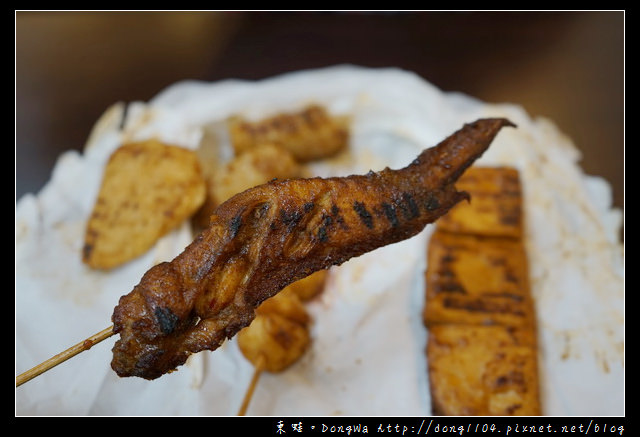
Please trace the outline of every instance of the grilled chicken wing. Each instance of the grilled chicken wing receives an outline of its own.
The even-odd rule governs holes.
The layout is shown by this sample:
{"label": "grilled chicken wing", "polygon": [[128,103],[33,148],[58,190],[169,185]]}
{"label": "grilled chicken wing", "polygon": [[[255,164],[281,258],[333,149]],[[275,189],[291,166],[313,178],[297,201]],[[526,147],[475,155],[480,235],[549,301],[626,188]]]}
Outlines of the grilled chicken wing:
{"label": "grilled chicken wing", "polygon": [[502,127],[514,125],[506,119],[484,119],[466,125],[435,147],[425,150],[408,167],[340,178],[317,178],[274,181],[237,194],[219,206],[211,217],[209,226],[175,259],[152,267],[128,295],[122,296],[113,313],[114,332],[121,335],[113,349],[112,367],[118,375],[155,379],[183,364],[190,354],[205,350],[214,350],[251,322],[259,305],[288,285],[313,273],[375,249],[414,236],[468,195],[454,188],[455,181],[489,146]]}

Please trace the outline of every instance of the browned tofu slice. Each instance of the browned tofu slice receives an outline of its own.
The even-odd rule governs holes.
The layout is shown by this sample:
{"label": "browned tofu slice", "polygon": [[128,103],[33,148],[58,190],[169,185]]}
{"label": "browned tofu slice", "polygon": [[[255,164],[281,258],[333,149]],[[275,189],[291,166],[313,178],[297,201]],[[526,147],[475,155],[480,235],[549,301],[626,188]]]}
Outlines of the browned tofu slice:
{"label": "browned tofu slice", "polygon": [[535,324],[533,303],[530,295],[526,252],[519,240],[500,238],[485,238],[466,235],[458,235],[437,230],[432,234],[429,244],[425,279],[426,283],[426,299],[424,311],[424,321],[427,326],[440,323],[489,324],[500,324],[514,326],[531,326]]}
{"label": "browned tofu slice", "polygon": [[143,254],[153,246],[157,240],[191,216],[203,204],[206,189],[197,158],[193,151],[177,146],[165,144],[155,140],[124,144],[113,153],[106,166],[97,199],[87,224],[82,257],[87,266],[98,269],[112,269]]}
{"label": "browned tofu slice", "polygon": [[488,326],[466,325],[440,325],[429,328],[427,349],[429,381],[433,413],[437,415],[470,416],[493,416],[540,415],[539,387],[535,338],[531,330],[495,325]]}
{"label": "browned tofu slice", "polygon": [[470,196],[470,202],[460,202],[438,221],[438,228],[444,230],[457,233],[504,237],[521,238],[523,233],[522,191],[518,170],[508,167],[475,167],[471,166],[462,176],[456,184],[457,189],[468,192]]}

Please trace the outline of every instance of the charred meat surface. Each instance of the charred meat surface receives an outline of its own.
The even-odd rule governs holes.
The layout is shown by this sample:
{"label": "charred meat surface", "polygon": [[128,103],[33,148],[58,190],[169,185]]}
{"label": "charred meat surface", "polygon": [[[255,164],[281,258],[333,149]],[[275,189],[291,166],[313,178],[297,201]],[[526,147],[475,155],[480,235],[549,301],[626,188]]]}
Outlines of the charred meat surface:
{"label": "charred meat surface", "polygon": [[219,206],[212,215],[208,226],[177,258],[151,268],[129,294],[122,297],[113,313],[114,332],[121,335],[113,349],[112,367],[118,375],[155,379],[183,364],[190,354],[205,350],[214,350],[254,320],[256,307],[288,285],[313,273],[373,250],[414,236],[468,195],[455,189],[454,183],[462,174],[489,146],[502,127],[515,125],[505,119],[483,119],[466,125],[434,147],[423,151],[408,167],[340,178],[317,178],[274,181],[237,194]]}

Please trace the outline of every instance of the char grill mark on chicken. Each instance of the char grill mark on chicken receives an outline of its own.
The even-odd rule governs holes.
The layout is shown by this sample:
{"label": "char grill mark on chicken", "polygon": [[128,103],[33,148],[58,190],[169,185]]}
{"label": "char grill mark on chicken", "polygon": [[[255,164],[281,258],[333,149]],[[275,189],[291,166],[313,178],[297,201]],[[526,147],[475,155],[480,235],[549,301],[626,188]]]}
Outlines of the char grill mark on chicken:
{"label": "char grill mark on chicken", "polygon": [[338,178],[318,178],[275,181],[242,192],[220,205],[211,217],[209,226],[179,255],[170,262],[165,262],[151,268],[129,294],[121,298],[113,313],[114,332],[121,334],[113,349],[112,367],[118,375],[155,379],[183,364],[190,354],[205,350],[214,350],[253,320],[255,309],[265,300],[297,280],[380,247],[406,239],[418,233],[468,195],[455,190],[454,182],[489,146],[502,127],[515,125],[505,119],[483,119],[466,125],[436,146],[424,151],[406,168]]}

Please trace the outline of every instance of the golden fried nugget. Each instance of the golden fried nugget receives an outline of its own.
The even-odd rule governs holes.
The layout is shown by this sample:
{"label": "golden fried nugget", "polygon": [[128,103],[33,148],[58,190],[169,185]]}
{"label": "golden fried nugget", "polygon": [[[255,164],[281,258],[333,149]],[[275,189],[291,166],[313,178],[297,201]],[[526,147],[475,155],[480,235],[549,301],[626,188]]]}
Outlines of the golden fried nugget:
{"label": "golden fried nugget", "polygon": [[488,416],[501,415],[505,416],[528,415],[541,415],[539,395],[536,347],[535,338],[530,330],[494,325],[489,326],[467,325],[437,325],[429,330],[427,350],[428,360],[428,371],[433,413],[437,415],[472,416]]}
{"label": "golden fried nugget", "polygon": [[234,195],[255,186],[263,184],[275,179],[287,179],[300,177],[303,172],[301,167],[295,160],[290,152],[279,146],[272,144],[265,144],[236,156],[214,174],[212,186],[212,193],[218,204],[222,203]]}
{"label": "golden fried nugget", "polygon": [[249,326],[242,329],[237,335],[238,346],[245,357],[256,366],[260,366],[270,372],[279,372],[285,370],[299,359],[307,349],[311,341],[308,325],[310,322],[310,318],[304,306],[295,294],[281,292],[262,303],[256,311],[256,316]]}
{"label": "golden fried nugget", "polygon": [[229,118],[229,131],[234,150],[239,154],[263,144],[274,144],[279,145],[290,151],[297,161],[304,162],[326,158],[334,155],[348,146],[349,132],[346,118],[331,116],[321,105],[310,105],[299,112],[291,113],[282,113],[254,122],[245,119],[239,116]]}
{"label": "golden fried nugget", "polygon": [[460,233],[469,233],[477,235],[521,238],[523,233],[522,190],[518,172],[515,168],[507,167],[482,167],[472,166],[461,177],[456,185],[457,189],[470,193],[470,201],[458,204],[445,216],[438,223],[439,229]]}
{"label": "golden fried nugget", "polygon": [[205,162],[201,165],[209,168],[206,180],[207,186],[207,194],[204,203],[193,219],[196,228],[205,228],[209,223],[209,218],[215,209],[222,203],[234,195],[253,187],[277,179],[289,179],[303,176],[304,170],[288,151],[279,146],[271,144],[266,144],[247,151],[233,158],[225,164],[213,168]]}
{"label": "golden fried nugget", "polygon": [[292,293],[298,296],[299,299],[304,302],[311,300],[323,291],[328,275],[328,270],[319,270],[306,277],[291,284],[280,292],[283,293]]}
{"label": "golden fried nugget", "polygon": [[91,215],[87,224],[82,254],[83,262],[95,269],[111,269],[140,256],[152,247],[158,239],[192,215],[203,203],[205,196],[205,185],[195,153],[182,147],[164,144],[154,139],[142,142],[124,144],[113,153],[106,166],[101,186]]}
{"label": "golden fried nugget", "polygon": [[297,295],[285,288],[278,294],[264,301],[256,310],[256,315],[267,314],[278,314],[301,325],[306,326],[310,323],[311,320],[303,303]]}
{"label": "golden fried nugget", "polygon": [[526,252],[519,240],[500,238],[486,238],[445,232],[438,229],[432,235],[428,246],[427,268],[425,276],[427,290],[424,312],[424,322],[428,326],[438,323],[499,324],[518,326],[530,326],[534,324],[534,308],[530,295]]}

